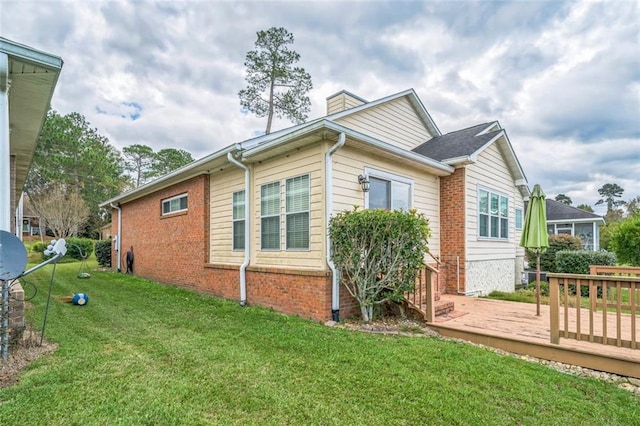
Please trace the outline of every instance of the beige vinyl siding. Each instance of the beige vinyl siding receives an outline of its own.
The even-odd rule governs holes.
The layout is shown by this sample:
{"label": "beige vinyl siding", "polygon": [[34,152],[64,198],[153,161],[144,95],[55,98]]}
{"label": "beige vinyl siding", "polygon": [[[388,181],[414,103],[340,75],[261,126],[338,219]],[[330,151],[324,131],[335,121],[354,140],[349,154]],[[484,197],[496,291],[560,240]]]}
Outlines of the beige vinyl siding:
{"label": "beige vinyl siding", "polygon": [[[323,143],[274,159],[268,160],[254,166],[254,175],[255,183],[252,193],[252,217],[256,218],[251,231],[252,259],[251,264],[257,266],[289,267],[299,269],[308,269],[323,270],[327,267],[324,255],[325,236],[324,229],[324,158]],[[299,176],[309,174],[310,178],[310,250],[286,250],[286,208],[285,195],[287,179]],[[281,197],[280,234],[280,250],[261,250],[260,191],[261,185],[276,181],[280,182]]]}
{"label": "beige vinyl siding", "polygon": [[342,92],[331,98],[327,99],[327,115],[328,115],[343,111],[363,104],[363,102],[343,92]]}
{"label": "beige vinyl siding", "polygon": [[[467,261],[475,261],[505,259],[512,259],[517,255],[522,255],[522,250],[518,247],[521,231],[515,232],[515,207],[523,209],[523,200],[511,174],[506,165],[504,159],[495,142],[479,155],[476,163],[466,166],[466,204],[467,212],[466,217]],[[478,229],[478,188],[484,189],[508,197],[509,203],[508,207],[509,221],[509,240],[489,240],[479,238]]]}
{"label": "beige vinyl siding", "polygon": [[336,122],[352,129],[402,148],[410,150],[432,138],[429,132],[408,100],[404,97],[379,105],[335,120]]}
{"label": "beige vinyl siding", "polygon": [[244,260],[244,250],[233,250],[232,242],[233,224],[233,215],[232,210],[233,192],[244,190],[244,171],[236,167],[231,167],[210,176],[210,263],[235,264],[241,264]]}
{"label": "beige vinyl siding", "polygon": [[413,180],[413,208],[424,214],[429,221],[429,225],[433,235],[429,240],[429,248],[432,254],[439,255],[440,251],[439,182],[439,178],[426,172],[411,167],[407,164],[390,161],[381,157],[373,156],[365,151],[346,146],[336,152],[333,157],[333,214],[346,210],[352,210],[355,205],[364,208],[364,195],[358,182],[358,175],[363,174],[366,167],[404,177]]}

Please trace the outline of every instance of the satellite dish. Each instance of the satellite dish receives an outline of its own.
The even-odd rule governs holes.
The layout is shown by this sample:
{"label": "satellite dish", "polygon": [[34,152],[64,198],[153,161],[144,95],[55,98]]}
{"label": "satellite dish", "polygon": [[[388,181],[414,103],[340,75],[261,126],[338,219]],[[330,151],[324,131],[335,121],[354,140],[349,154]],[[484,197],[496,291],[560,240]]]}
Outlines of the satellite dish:
{"label": "satellite dish", "polygon": [[0,280],[5,281],[20,277],[24,271],[27,264],[27,252],[21,240],[13,234],[6,231],[0,230]]}

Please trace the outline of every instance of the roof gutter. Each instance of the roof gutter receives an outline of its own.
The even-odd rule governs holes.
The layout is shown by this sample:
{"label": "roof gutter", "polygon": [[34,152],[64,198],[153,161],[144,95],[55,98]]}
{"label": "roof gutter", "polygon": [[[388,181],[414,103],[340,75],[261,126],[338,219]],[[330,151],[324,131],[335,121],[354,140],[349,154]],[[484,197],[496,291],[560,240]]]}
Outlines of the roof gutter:
{"label": "roof gutter", "polygon": [[466,165],[475,163],[474,159],[471,156],[467,155],[466,156],[454,157],[442,160],[442,163],[452,166],[458,165]]}
{"label": "roof gutter", "polygon": [[549,224],[554,224],[575,223],[581,223],[600,222],[604,224],[606,220],[602,217],[598,216],[597,217],[587,218],[571,218],[559,219],[547,220],[548,225]]}
{"label": "roof gutter", "polygon": [[321,120],[294,132],[264,143],[243,152],[242,159],[248,159],[274,147],[301,136],[324,128],[339,133],[343,133],[351,138],[356,139],[383,151],[418,164],[429,167],[438,171],[440,176],[452,174],[455,169],[451,166],[416,153],[406,150],[356,131],[344,126],[329,120]]}
{"label": "roof gutter", "polygon": [[200,167],[207,168],[207,163],[227,155],[230,152],[240,149],[240,144],[233,144],[218,151],[171,172],[157,179],[105,201],[98,206],[105,207],[115,202],[119,202],[126,200],[125,202],[132,201],[156,190],[164,188],[164,183],[179,175],[183,175],[179,180],[166,184],[166,186],[172,185],[206,173],[206,169],[200,170],[196,170]]}
{"label": "roof gutter", "polygon": [[248,200],[250,181],[250,172],[249,167],[235,159],[232,152],[227,153],[227,158],[229,162],[244,170],[245,184],[244,182],[245,188],[244,194],[245,198],[245,212],[244,225],[245,229],[244,242],[244,261],[240,267],[240,306],[244,307],[247,303],[246,290],[246,269],[250,262],[250,204]]}
{"label": "roof gutter", "polygon": [[333,181],[332,174],[332,155],[346,143],[346,136],[344,132],[339,133],[338,141],[325,153],[325,198],[326,212],[325,216],[326,224],[326,260],[328,265],[332,272],[332,320],[338,322],[339,318],[339,272],[336,267],[331,258],[331,239],[328,231],[330,219],[333,209],[333,196],[332,185]]}

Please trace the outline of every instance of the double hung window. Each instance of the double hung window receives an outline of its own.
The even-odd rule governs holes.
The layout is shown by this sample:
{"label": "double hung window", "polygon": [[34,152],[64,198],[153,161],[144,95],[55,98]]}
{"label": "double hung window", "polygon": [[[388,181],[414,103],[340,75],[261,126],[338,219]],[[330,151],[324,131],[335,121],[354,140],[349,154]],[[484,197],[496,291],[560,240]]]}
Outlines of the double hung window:
{"label": "double hung window", "polygon": [[280,182],[274,182],[261,186],[261,249],[266,250],[280,250]]}
{"label": "double hung window", "polygon": [[233,250],[245,250],[245,207],[246,209],[245,190],[233,192]]}
{"label": "double hung window", "polygon": [[478,189],[478,223],[479,221],[478,233],[479,237],[495,239],[509,239],[508,197],[483,189]]}
{"label": "double hung window", "polygon": [[[285,241],[287,250],[308,250],[310,246],[310,177],[309,174],[286,179],[284,199],[285,207]],[[261,250],[281,250],[281,186],[280,182],[274,182],[261,186]]]}

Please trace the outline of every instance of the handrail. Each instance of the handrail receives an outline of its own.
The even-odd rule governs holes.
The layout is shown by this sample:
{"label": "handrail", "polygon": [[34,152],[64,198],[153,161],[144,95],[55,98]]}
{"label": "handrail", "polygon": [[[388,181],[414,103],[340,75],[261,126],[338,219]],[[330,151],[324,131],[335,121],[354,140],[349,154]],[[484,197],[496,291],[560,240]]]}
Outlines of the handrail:
{"label": "handrail", "polygon": [[[441,265],[441,261],[436,257],[429,251],[426,251],[426,255],[427,253],[437,264],[439,266]],[[427,266],[429,265],[427,264],[426,264]]]}
{"label": "handrail", "polygon": [[[640,309],[640,276],[594,275],[548,273],[550,288],[550,313],[551,343],[558,344],[561,337],[635,349],[640,349],[637,330],[638,316]],[[581,297],[583,286],[588,289],[588,297]],[[582,299],[588,299],[588,307],[582,307]],[[575,302],[575,307],[570,307],[570,301]],[[600,273],[607,273],[601,269]]]}
{"label": "handrail", "polygon": [[631,276],[640,276],[640,268],[636,267],[617,266],[597,265],[590,265],[590,275],[608,275]]}
{"label": "handrail", "polygon": [[433,322],[435,318],[435,298],[437,291],[433,285],[433,274],[435,274],[436,284],[439,270],[431,265],[425,263],[420,275],[416,281],[413,291],[405,293],[404,298],[413,308],[419,311],[425,318],[426,322]]}

